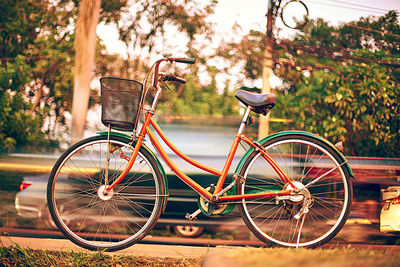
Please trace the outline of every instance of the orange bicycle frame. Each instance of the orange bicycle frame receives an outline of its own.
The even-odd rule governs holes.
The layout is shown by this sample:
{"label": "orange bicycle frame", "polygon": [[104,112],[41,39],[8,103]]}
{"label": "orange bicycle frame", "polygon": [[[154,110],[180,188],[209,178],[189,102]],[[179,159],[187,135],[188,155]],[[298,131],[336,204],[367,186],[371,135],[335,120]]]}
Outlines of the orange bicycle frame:
{"label": "orange bicycle frame", "polygon": [[[260,151],[265,159],[277,173],[284,183],[289,183],[294,188],[295,188],[291,181],[277,164],[267,153],[263,151],[249,139],[243,135],[238,133],[235,138],[227,159],[221,172],[198,162],[186,155],[177,148],[172,143],[165,135],[154,120],[152,112],[148,112],[144,123],[141,129],[135,146],[132,154],[126,168],[120,175],[106,190],[110,190],[118,184],[122,180],[132,167],[144,138],[147,135],[154,146],[167,164],[179,178],[183,181],[190,187],[204,197],[209,200],[214,196],[221,192],[229,170],[231,166],[233,159],[240,141],[243,141],[251,147]],[[151,125],[166,145],[178,156],[190,164],[202,170],[215,175],[219,177],[213,195],[208,191],[180,170],[169,157],[163,148],[153,132],[149,126]],[[290,195],[291,191],[289,190],[282,190],[283,191],[253,193],[251,194],[220,196],[217,200],[217,202],[224,202],[242,199],[248,199],[264,197],[271,197],[279,195]]]}
{"label": "orange bicycle frame", "polygon": [[[159,64],[163,61],[168,61],[164,59],[158,61],[155,65],[155,77],[153,80],[153,88],[157,88],[157,92],[154,98],[152,106],[148,111],[144,122],[138,135],[137,141],[131,156],[125,169],[113,183],[106,188],[107,192],[111,190],[123,179],[133,166],[145,136],[148,135],[151,142],[167,164],[181,180],[185,182],[190,187],[211,202],[226,202],[235,200],[290,195],[292,190],[285,190],[270,192],[264,192],[236,195],[223,195],[227,190],[222,189],[239,144],[242,141],[249,145],[250,147],[259,152],[262,156],[274,170],[278,175],[284,184],[290,184],[291,188],[296,188],[293,183],[273,159],[269,156],[261,145],[252,141],[243,135],[244,129],[252,107],[248,106],[227,158],[227,159],[221,172],[198,162],[187,156],[172,144],[162,131],[153,118],[154,111],[161,93],[162,89],[158,84]],[[151,125],[154,129],[168,147],[177,155],[190,164],[202,170],[210,173],[219,177],[213,193],[211,193],[188,176],[181,171],[171,160],[150,128]]]}

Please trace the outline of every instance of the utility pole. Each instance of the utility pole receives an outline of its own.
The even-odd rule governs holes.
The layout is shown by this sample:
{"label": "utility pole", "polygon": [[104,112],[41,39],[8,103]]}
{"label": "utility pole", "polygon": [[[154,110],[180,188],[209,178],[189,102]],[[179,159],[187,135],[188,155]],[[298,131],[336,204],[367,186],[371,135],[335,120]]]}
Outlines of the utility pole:
{"label": "utility pole", "polygon": [[[263,86],[261,92],[262,93],[271,93],[271,87],[269,78],[270,78],[272,72],[273,60],[273,43],[272,30],[274,21],[275,5],[274,0],[268,0],[267,23],[267,27],[266,34],[264,42],[265,46],[264,52],[262,78],[263,82]],[[269,132],[270,112],[265,116],[260,115],[259,119],[258,138],[260,139],[268,136]]]}

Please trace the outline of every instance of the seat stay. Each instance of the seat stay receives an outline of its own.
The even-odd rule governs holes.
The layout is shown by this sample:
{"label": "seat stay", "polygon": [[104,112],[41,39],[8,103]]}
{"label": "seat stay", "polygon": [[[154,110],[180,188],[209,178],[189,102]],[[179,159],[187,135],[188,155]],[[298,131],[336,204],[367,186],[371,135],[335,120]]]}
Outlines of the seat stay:
{"label": "seat stay", "polygon": [[249,139],[245,136],[241,136],[241,140],[242,140],[253,148],[261,153],[261,155],[278,175],[284,184],[289,183],[292,188],[296,188],[292,181],[280,167],[275,161],[272,157],[270,157],[263,147],[257,143],[255,143]]}

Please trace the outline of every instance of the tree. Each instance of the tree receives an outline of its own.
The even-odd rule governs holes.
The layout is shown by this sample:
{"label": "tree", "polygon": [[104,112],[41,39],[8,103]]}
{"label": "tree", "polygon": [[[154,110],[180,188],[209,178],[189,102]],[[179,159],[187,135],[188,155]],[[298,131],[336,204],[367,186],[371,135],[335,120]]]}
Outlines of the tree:
{"label": "tree", "polygon": [[90,92],[90,85],[92,78],[92,69],[94,64],[95,50],[97,38],[96,31],[99,19],[100,6],[101,0],[82,0],[79,6],[79,10],[75,33],[75,61],[74,84],[74,89],[72,109],[72,143],[79,141],[82,137],[86,121],[86,116],[88,108]]}
{"label": "tree", "polygon": [[[209,23],[204,19],[213,11],[216,1],[211,1],[205,5],[199,1],[186,1],[182,3],[167,0],[159,1],[144,0],[131,3],[135,8],[135,12],[126,8],[126,1],[121,7],[121,11],[128,19],[122,20],[115,18],[108,20],[114,22],[119,29],[121,39],[127,46],[133,50],[147,50],[147,52],[151,52],[154,46],[155,39],[160,38],[165,31],[165,26],[176,26],[182,31],[186,33],[191,43],[195,38],[195,35],[210,31]],[[99,4],[100,0],[86,0],[81,2],[81,6],[79,11],[76,35],[76,53],[75,82],[73,112],[72,141],[74,142],[80,139],[83,133],[85,123],[90,91],[91,72],[94,56],[95,30],[98,20]],[[142,67],[146,67],[140,55],[133,58],[129,52],[126,62],[124,77],[129,78],[134,75],[135,78],[142,76],[145,71]],[[132,61],[135,62],[133,70],[129,67]],[[85,49],[79,47],[83,44],[88,45]]]}
{"label": "tree", "polygon": [[[333,27],[321,19],[312,21],[292,39],[280,39],[275,42],[274,74],[283,80],[284,84],[281,88],[276,88],[277,104],[272,112],[275,116],[295,119],[295,128],[315,132],[333,141],[345,141],[345,152],[352,155],[397,157],[400,151],[399,85],[400,81],[400,27],[397,12],[391,11],[380,18],[370,17]],[[263,46],[262,38],[263,33],[253,30],[237,44],[233,43],[224,44],[219,54],[244,65],[244,75],[252,80],[260,78]]]}
{"label": "tree", "polygon": [[[73,81],[74,52],[73,48],[74,38],[74,26],[77,9],[75,1],[64,0],[56,1],[22,1],[1,1],[0,6],[0,44],[1,63],[0,68],[0,141],[1,151],[10,151],[22,149],[30,151],[47,149],[57,147],[59,142],[63,141],[63,134],[66,130],[66,115],[71,109]],[[107,20],[118,19],[118,11],[123,1],[107,1],[100,20]],[[102,58],[104,62],[112,58],[105,54]],[[99,51],[104,50],[98,43]]]}
{"label": "tree", "polygon": [[72,58],[67,56],[70,46],[71,36],[69,32],[65,30],[68,21],[61,19],[67,13],[60,4],[59,9],[47,1],[38,2],[30,1],[2,1],[0,8],[1,15],[0,24],[1,61],[0,74],[0,96],[1,100],[0,117],[0,151],[12,151],[22,147],[26,150],[45,149],[56,144],[51,137],[53,130],[51,120],[60,118],[63,108],[67,105],[66,100],[62,98],[63,94],[69,90],[68,81],[68,62]]}

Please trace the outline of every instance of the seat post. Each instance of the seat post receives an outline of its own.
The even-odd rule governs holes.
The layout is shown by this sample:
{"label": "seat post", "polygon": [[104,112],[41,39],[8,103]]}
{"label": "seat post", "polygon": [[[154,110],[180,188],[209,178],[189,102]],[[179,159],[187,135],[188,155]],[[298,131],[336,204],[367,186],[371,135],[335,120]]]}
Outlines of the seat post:
{"label": "seat post", "polygon": [[248,105],[244,115],[239,128],[238,133],[239,135],[243,134],[244,129],[246,125],[246,123],[248,119],[249,115],[251,111],[251,107],[249,106]]}

